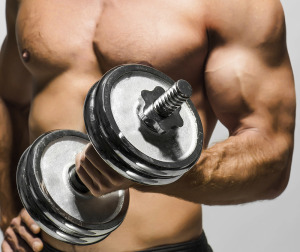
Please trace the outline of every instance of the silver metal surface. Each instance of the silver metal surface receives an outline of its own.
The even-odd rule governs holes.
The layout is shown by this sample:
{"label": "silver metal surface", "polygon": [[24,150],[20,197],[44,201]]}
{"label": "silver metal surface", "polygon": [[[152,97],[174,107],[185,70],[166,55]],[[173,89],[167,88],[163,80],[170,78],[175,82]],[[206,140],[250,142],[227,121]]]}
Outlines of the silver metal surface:
{"label": "silver metal surface", "polygon": [[141,92],[144,90],[153,90],[155,87],[160,86],[167,90],[170,86],[169,83],[166,83],[152,75],[148,75],[140,72],[137,76],[130,75],[125,75],[113,87],[111,93],[111,107],[112,113],[117,125],[125,138],[137,149],[146,155],[154,159],[161,161],[174,163],[187,157],[193,152],[197,144],[197,138],[198,130],[195,118],[188,104],[183,104],[180,113],[185,125],[168,134],[162,135],[156,134],[146,129],[142,124],[137,114]]}
{"label": "silver metal surface", "polygon": [[202,150],[203,132],[201,121],[195,108],[189,99],[182,105],[179,118],[183,118],[184,126],[175,130],[171,130],[162,135],[157,134],[148,128],[139,118],[138,113],[141,108],[142,104],[140,97],[142,91],[158,88],[166,90],[174,84],[174,81],[164,74],[150,67],[139,65],[125,65],[114,68],[104,75],[102,79],[91,88],[86,98],[84,109],[84,119],[88,135],[93,145],[102,158],[106,162],[115,170],[123,176],[139,183],[151,185],[160,185],[172,183],[178,179],[196,163]]}
{"label": "silver metal surface", "polygon": [[122,207],[124,200],[124,195],[123,191],[119,191],[100,197],[93,197],[90,193],[82,194],[78,193],[70,186],[68,172],[74,163],[76,154],[82,150],[88,142],[77,137],[70,137],[66,136],[50,143],[45,149],[42,155],[40,166],[43,184],[42,188],[61,209],[66,214],[71,216],[80,222],[93,223],[97,223],[108,222],[118,215]]}

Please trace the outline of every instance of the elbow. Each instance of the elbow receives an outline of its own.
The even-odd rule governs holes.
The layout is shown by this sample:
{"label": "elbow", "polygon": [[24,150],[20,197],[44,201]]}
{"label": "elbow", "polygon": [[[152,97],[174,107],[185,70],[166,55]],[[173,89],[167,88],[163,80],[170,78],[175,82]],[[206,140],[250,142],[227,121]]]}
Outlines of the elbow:
{"label": "elbow", "polygon": [[290,176],[290,171],[291,163],[290,163],[283,166],[281,164],[281,168],[275,170],[277,171],[273,172],[271,176],[269,185],[265,192],[265,199],[270,199],[268,200],[274,199],[278,197],[284,192],[288,185]]}
{"label": "elbow", "polygon": [[288,142],[286,137],[283,141],[277,142],[277,146],[276,150],[268,161],[266,165],[267,169],[267,173],[269,183],[266,183],[265,199],[274,199],[280,196],[284,192],[288,185],[289,181],[292,161],[294,145],[294,143],[291,137]]}
{"label": "elbow", "polygon": [[268,190],[266,192],[265,199],[270,200],[274,199],[280,196],[285,190],[288,184],[289,180],[289,178],[284,178],[286,179],[281,179],[277,182],[272,184]]}

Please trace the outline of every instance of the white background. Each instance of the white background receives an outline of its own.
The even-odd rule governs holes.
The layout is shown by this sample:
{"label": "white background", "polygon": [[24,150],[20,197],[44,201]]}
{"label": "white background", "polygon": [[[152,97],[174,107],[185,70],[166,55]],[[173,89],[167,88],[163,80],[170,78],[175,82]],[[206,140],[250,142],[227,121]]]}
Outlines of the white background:
{"label": "white background", "polygon": [[[209,241],[215,252],[300,252],[300,172],[299,168],[300,162],[299,147],[300,149],[299,120],[299,113],[297,113],[297,118],[294,156],[290,181],[288,186],[284,193],[275,200],[259,202],[238,206],[232,206],[212,207],[204,206],[204,227]],[[300,18],[299,16],[300,4],[298,0],[281,0],[285,11],[287,27],[287,37],[288,47],[295,77],[297,94],[299,94],[300,64],[300,31],[299,26]],[[5,23],[5,0],[0,0],[0,41],[3,41],[6,32]],[[226,129],[219,123],[211,141],[212,143],[223,140],[227,137]],[[0,231],[0,242],[2,236]]]}

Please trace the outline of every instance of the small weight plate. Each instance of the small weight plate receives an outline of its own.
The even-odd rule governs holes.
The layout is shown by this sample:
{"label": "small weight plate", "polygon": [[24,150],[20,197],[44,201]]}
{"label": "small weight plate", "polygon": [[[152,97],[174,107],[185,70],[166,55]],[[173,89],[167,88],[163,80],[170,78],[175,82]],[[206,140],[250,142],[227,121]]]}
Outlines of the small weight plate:
{"label": "small weight plate", "polygon": [[[118,160],[124,160],[119,164],[113,165],[113,168],[123,175],[138,182],[148,184],[166,184],[175,181],[195,164],[199,157],[202,149],[203,133],[201,121],[195,108],[190,100],[181,106],[180,115],[184,122],[184,126],[163,135],[155,133],[147,128],[140,120],[137,114],[140,104],[139,99],[143,90],[148,90],[152,91],[155,87],[160,86],[166,90],[175,82],[164,74],[150,67],[139,65],[123,65],[112,70],[93,87],[86,99],[84,115],[88,134],[92,142],[99,153],[104,152],[98,147],[104,143],[111,152],[115,152],[109,156],[117,156]],[[145,177],[148,176],[148,181],[139,181],[139,177]],[[94,136],[95,133],[102,136],[100,140],[101,144],[96,143],[99,136]],[[92,123],[94,127],[89,127]],[[89,112],[90,116],[86,116]],[[110,162],[110,158],[106,158]]]}
{"label": "small weight plate", "polygon": [[[50,235],[60,240],[74,244],[91,244],[103,239],[112,231],[120,225],[124,218],[128,207],[129,199],[128,191],[119,191],[100,197],[94,197],[89,193],[83,194],[78,192],[70,185],[69,178],[69,170],[74,164],[76,154],[81,151],[88,142],[86,135],[79,132],[67,130],[61,130],[49,133],[38,139],[27,151],[23,156],[23,161],[20,161],[18,169],[19,191],[25,206],[34,219],[38,221],[42,229]],[[27,190],[19,178],[26,178]],[[35,198],[34,202],[30,202],[30,198]],[[24,162],[27,155],[27,163]]]}

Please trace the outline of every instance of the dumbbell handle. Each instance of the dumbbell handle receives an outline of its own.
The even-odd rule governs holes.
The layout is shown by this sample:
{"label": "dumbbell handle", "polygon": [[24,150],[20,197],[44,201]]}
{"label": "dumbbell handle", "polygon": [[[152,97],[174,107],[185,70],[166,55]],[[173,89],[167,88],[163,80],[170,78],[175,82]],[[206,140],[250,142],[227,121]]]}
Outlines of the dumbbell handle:
{"label": "dumbbell handle", "polygon": [[76,172],[75,164],[74,164],[70,167],[69,172],[69,178],[70,184],[77,192],[85,194],[85,193],[89,192],[89,190],[84,184],[81,180]]}

